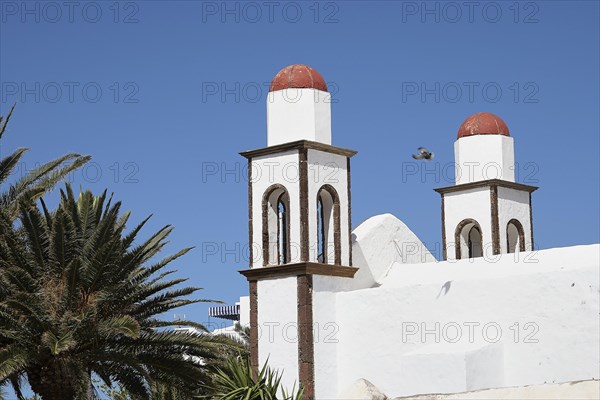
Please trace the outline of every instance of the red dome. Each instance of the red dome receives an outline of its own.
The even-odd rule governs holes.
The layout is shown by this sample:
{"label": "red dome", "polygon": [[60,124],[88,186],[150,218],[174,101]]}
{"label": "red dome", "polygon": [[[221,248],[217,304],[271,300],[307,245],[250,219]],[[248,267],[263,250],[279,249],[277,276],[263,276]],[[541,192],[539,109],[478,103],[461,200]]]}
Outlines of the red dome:
{"label": "red dome", "polygon": [[273,79],[271,83],[269,91],[275,91],[290,88],[310,88],[327,91],[326,83],[320,73],[314,69],[304,64],[294,64],[286,67],[279,71]]}
{"label": "red dome", "polygon": [[484,134],[497,134],[509,136],[509,130],[506,124],[501,118],[494,114],[486,112],[479,112],[468,117],[462,124],[459,129],[457,138],[468,136]]}

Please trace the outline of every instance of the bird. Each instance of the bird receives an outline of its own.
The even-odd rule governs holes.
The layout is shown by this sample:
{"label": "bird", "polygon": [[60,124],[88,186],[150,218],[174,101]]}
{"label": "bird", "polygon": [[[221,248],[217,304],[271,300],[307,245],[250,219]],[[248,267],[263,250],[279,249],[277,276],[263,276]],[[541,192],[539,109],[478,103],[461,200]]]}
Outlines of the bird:
{"label": "bird", "polygon": [[414,154],[411,156],[415,159],[423,159],[429,161],[431,161],[434,157],[434,153],[430,151],[423,147],[419,147],[418,150],[419,154]]}

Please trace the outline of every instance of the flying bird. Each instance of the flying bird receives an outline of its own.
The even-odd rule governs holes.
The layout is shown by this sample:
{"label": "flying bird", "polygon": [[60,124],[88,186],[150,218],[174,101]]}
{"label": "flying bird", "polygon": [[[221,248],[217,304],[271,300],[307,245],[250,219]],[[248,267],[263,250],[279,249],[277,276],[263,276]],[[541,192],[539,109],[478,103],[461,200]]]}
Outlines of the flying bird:
{"label": "flying bird", "polygon": [[431,161],[434,157],[434,153],[430,151],[423,147],[419,147],[418,150],[419,154],[413,154],[412,157],[417,160],[422,159],[429,161]]}

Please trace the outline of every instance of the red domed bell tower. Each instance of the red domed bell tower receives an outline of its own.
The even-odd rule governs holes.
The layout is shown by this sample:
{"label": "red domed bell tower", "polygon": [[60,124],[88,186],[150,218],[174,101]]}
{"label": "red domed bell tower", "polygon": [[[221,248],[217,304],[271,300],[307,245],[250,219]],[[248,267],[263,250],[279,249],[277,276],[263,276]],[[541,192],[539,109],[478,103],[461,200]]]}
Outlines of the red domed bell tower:
{"label": "red domed bell tower", "polygon": [[514,143],[507,126],[503,120],[493,113],[480,112],[469,116],[460,126],[454,147],[455,157],[455,185],[435,190],[442,195],[442,235],[444,258],[449,260],[466,258],[489,257],[504,253],[515,253],[533,250],[533,233],[531,193],[538,188],[515,182],[515,168]]}
{"label": "red domed bell tower", "polygon": [[325,312],[331,308],[323,296],[314,295],[343,279],[352,278],[358,269],[352,267],[351,240],[350,159],[357,152],[331,145],[331,97],[323,77],[310,66],[295,63],[280,70],[272,81],[267,101],[267,147],[241,153],[248,161],[249,238],[251,253],[250,269],[239,271],[249,280],[250,292],[251,361],[255,371],[268,360],[270,367],[283,371],[282,384],[288,389],[303,384],[305,400],[328,397],[321,391],[331,389],[331,380],[336,378],[335,374],[314,376],[316,367],[335,372],[330,359],[315,366],[318,356],[327,353],[319,348],[324,345],[313,337],[313,327],[319,322],[312,310],[319,310],[320,318],[329,318]]}

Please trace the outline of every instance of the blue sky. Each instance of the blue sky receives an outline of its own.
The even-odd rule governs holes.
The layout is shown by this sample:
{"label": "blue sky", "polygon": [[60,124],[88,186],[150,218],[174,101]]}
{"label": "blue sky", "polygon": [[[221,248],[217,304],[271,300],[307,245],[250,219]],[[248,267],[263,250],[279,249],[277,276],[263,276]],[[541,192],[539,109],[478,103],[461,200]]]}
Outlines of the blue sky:
{"label": "blue sky", "polygon": [[[380,2],[374,1],[296,2],[103,1],[91,2],[28,2],[2,1],[0,11],[0,110],[3,115],[14,102],[18,105],[0,151],[4,156],[18,147],[30,147],[21,171],[70,151],[93,155],[93,163],[72,177],[73,184],[99,192],[108,187],[132,214],[134,223],[153,213],[146,236],[168,223],[176,226],[167,253],[192,245],[197,248],[173,265],[194,284],[205,288],[201,296],[231,303],[247,292],[247,283],[236,271],[247,268],[247,189],[245,161],[237,152],[266,146],[266,96],[268,84],[282,66],[305,62],[321,72],[333,93],[332,125],[334,145],[359,150],[352,163],[353,226],[374,215],[389,212],[401,219],[438,255],[441,241],[440,198],[432,189],[453,184],[446,168],[453,160],[453,143],[462,120],[478,111],[490,111],[504,118],[514,138],[520,182],[541,186],[533,195],[535,238],[538,249],[599,242],[599,3],[595,1],[474,2],[471,9],[462,2]],[[409,175],[403,174],[412,162],[411,155],[419,145],[435,151],[436,161],[426,165],[434,173]],[[208,322],[205,304],[182,310],[193,320]]]}

